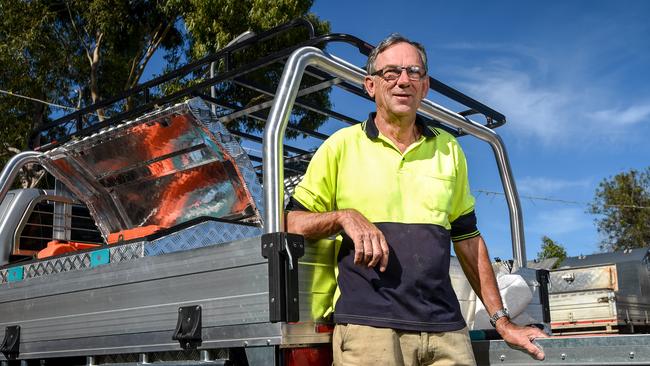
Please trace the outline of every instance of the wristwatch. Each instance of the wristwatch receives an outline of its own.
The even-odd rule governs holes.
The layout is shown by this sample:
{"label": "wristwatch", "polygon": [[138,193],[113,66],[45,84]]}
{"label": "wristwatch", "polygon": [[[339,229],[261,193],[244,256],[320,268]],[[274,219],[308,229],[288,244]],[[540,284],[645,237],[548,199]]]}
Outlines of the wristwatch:
{"label": "wristwatch", "polygon": [[502,308],[494,313],[490,318],[489,320],[492,326],[496,328],[496,324],[497,320],[503,317],[510,319],[510,315],[507,309],[506,308]]}

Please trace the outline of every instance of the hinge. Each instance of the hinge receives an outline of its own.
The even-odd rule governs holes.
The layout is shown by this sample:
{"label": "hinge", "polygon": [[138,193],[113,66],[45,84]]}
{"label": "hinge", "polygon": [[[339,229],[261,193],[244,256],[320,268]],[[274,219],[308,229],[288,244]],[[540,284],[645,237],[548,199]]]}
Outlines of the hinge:
{"label": "hinge", "polygon": [[20,326],[16,325],[17,326],[9,326],[5,328],[5,336],[1,346],[0,345],[0,350],[8,360],[15,359],[19,356],[20,334]]}
{"label": "hinge", "polygon": [[543,322],[546,323],[550,323],[551,321],[550,301],[549,300],[548,284],[550,283],[550,274],[548,270],[538,269],[536,272],[536,278],[539,285],[539,292],[540,302],[542,306]]}
{"label": "hinge", "polygon": [[197,305],[192,306],[180,307],[178,310],[178,315],[177,326],[171,339],[179,341],[181,348],[186,349],[195,349],[202,344],[202,311],[201,306]]}
{"label": "hinge", "polygon": [[269,317],[271,322],[295,322],[299,320],[298,283],[298,259],[304,255],[304,239],[301,235],[282,232],[277,232],[262,235],[262,253],[263,257],[268,259],[269,295]]}

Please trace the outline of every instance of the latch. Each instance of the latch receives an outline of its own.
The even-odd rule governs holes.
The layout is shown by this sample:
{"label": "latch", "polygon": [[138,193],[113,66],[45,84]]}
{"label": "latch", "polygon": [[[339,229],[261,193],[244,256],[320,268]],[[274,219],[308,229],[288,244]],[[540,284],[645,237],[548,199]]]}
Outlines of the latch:
{"label": "latch", "polygon": [[572,283],[575,279],[575,277],[574,273],[569,273],[561,276],[561,277],[564,281],[568,283]]}
{"label": "latch", "polygon": [[202,344],[202,311],[201,306],[197,305],[192,306],[180,307],[178,310],[178,319],[176,328],[172,337],[173,340],[178,340],[182,349],[195,349]]}
{"label": "latch", "polygon": [[9,326],[5,328],[5,336],[1,346],[0,345],[0,350],[8,360],[15,359],[19,356],[20,334],[20,326],[16,325],[17,326]]}
{"label": "latch", "polygon": [[301,235],[282,232],[270,233],[262,235],[262,256],[268,259],[269,297],[269,316],[271,322],[294,322],[299,320],[298,287],[298,259],[304,255],[304,239]]}

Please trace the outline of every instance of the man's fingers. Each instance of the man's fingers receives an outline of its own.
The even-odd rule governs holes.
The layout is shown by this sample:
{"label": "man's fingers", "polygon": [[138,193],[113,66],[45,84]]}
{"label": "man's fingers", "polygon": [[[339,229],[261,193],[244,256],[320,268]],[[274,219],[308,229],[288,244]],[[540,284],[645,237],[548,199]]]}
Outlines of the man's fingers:
{"label": "man's fingers", "polygon": [[354,246],[355,248],[354,259],[354,263],[358,265],[362,263],[364,254],[364,250],[363,243],[361,238],[356,238],[358,239],[353,239]]}
{"label": "man's fingers", "polygon": [[531,326],[532,332],[528,332],[528,336],[529,342],[526,346],[528,353],[533,357],[538,360],[543,360],[545,356],[543,351],[539,343],[535,342],[535,339],[540,338],[545,338],[548,336],[544,332],[537,328]]}
{"label": "man's fingers", "polygon": [[543,351],[539,348],[533,343],[530,343],[530,344],[526,346],[526,348],[529,354],[533,357],[538,360],[543,360],[545,356]]}
{"label": "man's fingers", "polygon": [[374,237],[372,241],[372,258],[370,262],[368,263],[368,267],[373,267],[378,264],[380,260],[382,257],[382,251],[379,238]]}
{"label": "man's fingers", "polygon": [[381,247],[382,255],[380,263],[380,271],[383,272],[386,270],[388,264],[389,254],[390,254],[388,245],[385,239],[382,234],[380,239],[380,243]]}
{"label": "man's fingers", "polygon": [[366,265],[370,263],[372,261],[373,255],[373,247],[372,238],[367,237],[363,239],[363,246],[364,252],[363,261],[362,263]]}

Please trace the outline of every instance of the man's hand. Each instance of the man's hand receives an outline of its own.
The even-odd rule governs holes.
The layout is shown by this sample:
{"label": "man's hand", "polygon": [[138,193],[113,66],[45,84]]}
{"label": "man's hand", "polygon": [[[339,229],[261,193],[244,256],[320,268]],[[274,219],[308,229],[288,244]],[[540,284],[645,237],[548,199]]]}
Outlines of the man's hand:
{"label": "man's hand", "polygon": [[500,318],[496,324],[496,329],[506,343],[513,348],[522,349],[534,358],[538,360],[543,360],[545,356],[543,351],[534,344],[533,341],[538,338],[546,338],[547,336],[544,332],[537,328],[532,326],[522,327],[511,322],[506,318]]}
{"label": "man's hand", "polygon": [[373,224],[366,219],[362,214],[355,210],[351,209],[342,210],[340,224],[344,231],[353,241],[355,249],[354,263],[360,265],[365,265],[368,267],[373,267],[379,263],[381,272],[385,271],[388,263],[389,253],[389,247],[382,232]]}

